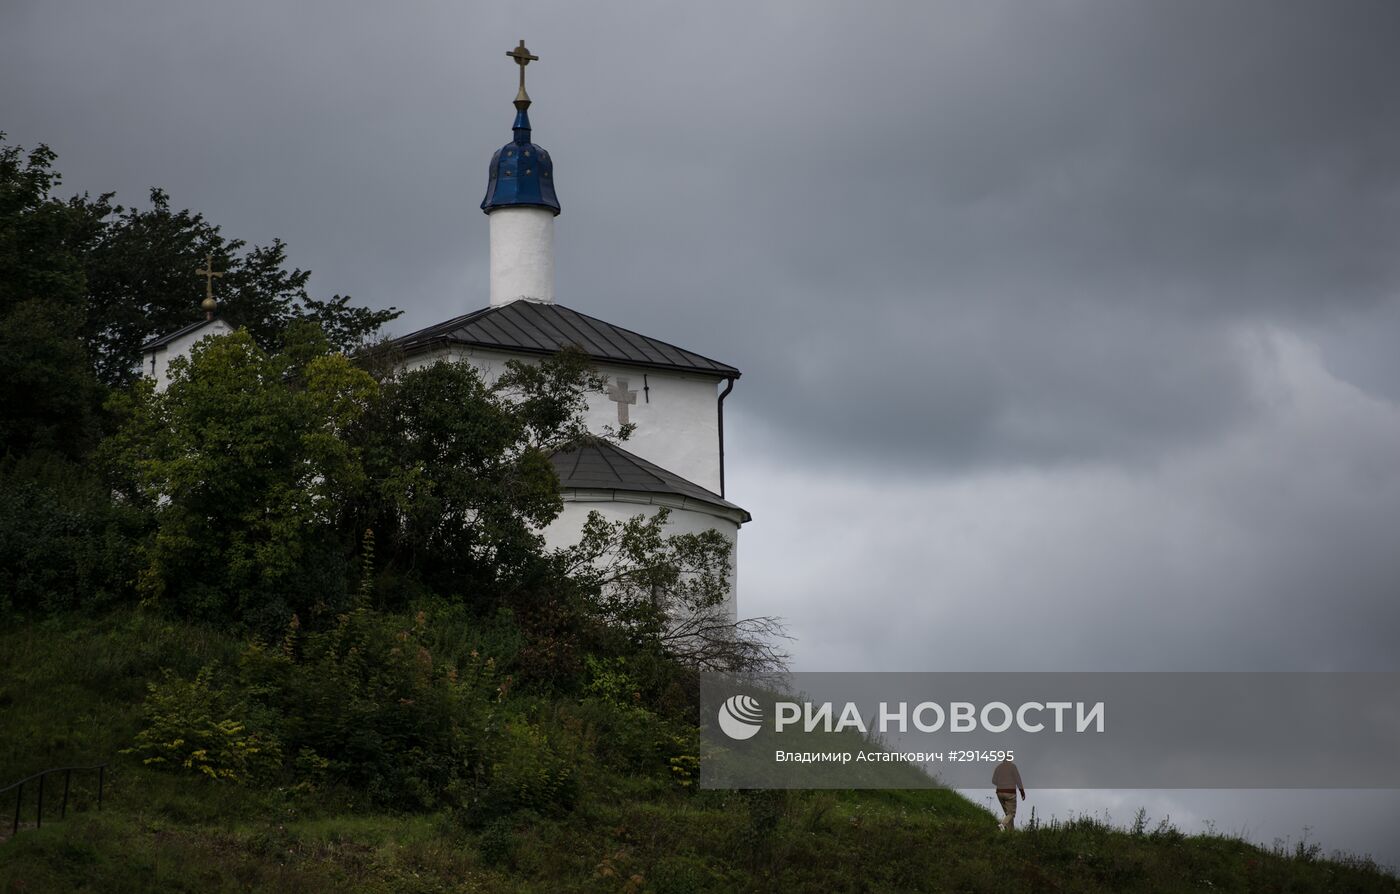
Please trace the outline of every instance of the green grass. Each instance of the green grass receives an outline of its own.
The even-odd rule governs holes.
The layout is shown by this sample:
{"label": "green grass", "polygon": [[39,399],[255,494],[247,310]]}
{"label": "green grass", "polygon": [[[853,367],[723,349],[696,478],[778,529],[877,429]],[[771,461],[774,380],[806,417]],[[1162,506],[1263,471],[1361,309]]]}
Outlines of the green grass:
{"label": "green grass", "polygon": [[[575,810],[559,817],[518,814],[479,827],[451,814],[393,815],[369,809],[360,793],[341,789],[311,793],[234,786],[152,770],[119,753],[139,730],[145,683],[167,666],[189,675],[208,661],[236,656],[240,643],[213,631],[129,611],[94,619],[68,618],[16,626],[0,634],[0,785],[44,767],[112,758],[105,809],[96,811],[90,783],[75,780],[74,811],[0,843],[0,892],[273,891],[322,892],[655,892],[661,894],[750,891],[879,892],[916,891],[1400,891],[1400,882],[1364,861],[1321,860],[1315,852],[1276,853],[1230,838],[1184,835],[1169,827],[1124,832],[1087,819],[1001,834],[985,811],[949,791],[801,792],[787,793],[691,792],[592,764]],[[8,817],[13,803],[0,798],[0,817]]]}

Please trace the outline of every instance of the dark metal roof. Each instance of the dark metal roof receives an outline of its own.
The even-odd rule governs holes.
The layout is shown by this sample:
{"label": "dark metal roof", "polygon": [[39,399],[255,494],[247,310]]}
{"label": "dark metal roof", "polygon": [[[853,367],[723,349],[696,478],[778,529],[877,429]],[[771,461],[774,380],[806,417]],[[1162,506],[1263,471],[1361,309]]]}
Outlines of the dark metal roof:
{"label": "dark metal roof", "polygon": [[598,439],[591,439],[586,442],[557,450],[550,457],[563,489],[586,489],[613,490],[673,495],[740,512],[745,523],[752,517],[747,511],[704,488],[608,442]]}
{"label": "dark metal roof", "polygon": [[699,372],[726,378],[738,378],[741,374],[736,368],[673,345],[606,322],[557,304],[517,300],[508,304],[485,308],[406,335],[392,341],[389,345],[410,354],[444,343],[540,354],[552,354],[568,346],[576,346],[595,360],[687,372]]}
{"label": "dark metal roof", "polygon": [[140,348],[143,353],[148,352],[165,345],[183,336],[220,320],[220,318],[216,317],[212,319],[202,319],[169,333],[150,340]]}

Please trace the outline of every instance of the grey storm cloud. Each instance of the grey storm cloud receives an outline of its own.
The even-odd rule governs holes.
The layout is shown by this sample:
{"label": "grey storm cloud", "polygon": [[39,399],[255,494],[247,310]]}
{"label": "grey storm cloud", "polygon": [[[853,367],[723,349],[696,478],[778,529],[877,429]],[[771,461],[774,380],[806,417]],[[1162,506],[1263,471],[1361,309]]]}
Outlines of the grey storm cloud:
{"label": "grey storm cloud", "polygon": [[[559,265],[563,303],[711,353],[746,370],[742,403],[831,460],[854,448],[926,468],[1136,458],[1214,435],[1254,411],[1252,397],[1225,333],[1268,322],[1395,332],[1400,275],[1400,77],[1400,11],[1388,4],[1194,3],[839,5],[779,3],[693,10],[544,4],[521,13],[415,5],[241,5],[236,9],[171,5],[22,4],[7,11],[5,114],[12,140],[55,144],[72,184],[138,201],[152,184],[252,240],[288,239],[293,259],[316,272],[313,287],[405,309],[404,331],[485,303],[485,223],[477,208],[491,151],[508,137],[513,71],[502,52],[522,30],[543,60],[530,68],[536,137],[556,158],[562,204]],[[1335,367],[1395,394],[1388,343],[1360,359],[1349,341]]]}

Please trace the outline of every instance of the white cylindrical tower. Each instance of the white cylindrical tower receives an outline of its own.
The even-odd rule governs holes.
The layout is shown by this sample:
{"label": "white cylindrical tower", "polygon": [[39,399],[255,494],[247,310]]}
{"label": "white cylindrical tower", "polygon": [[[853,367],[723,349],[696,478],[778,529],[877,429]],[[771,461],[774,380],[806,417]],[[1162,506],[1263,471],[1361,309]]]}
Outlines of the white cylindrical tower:
{"label": "white cylindrical tower", "polygon": [[508,53],[520,66],[520,87],[514,103],[517,111],[513,126],[514,140],[498,150],[492,158],[486,195],[480,206],[490,219],[490,304],[497,307],[520,299],[548,303],[554,302],[554,217],[561,212],[554,186],[552,161],[547,150],[531,142],[531,127],[527,112],[531,102],[525,91],[524,77],[525,65],[538,58],[529,53],[522,40],[516,49]]}
{"label": "white cylindrical tower", "polygon": [[553,259],[554,211],[546,207],[518,205],[494,208],[489,214],[490,242],[490,302],[492,306],[503,305],[519,299],[549,303],[554,301],[554,263]]}

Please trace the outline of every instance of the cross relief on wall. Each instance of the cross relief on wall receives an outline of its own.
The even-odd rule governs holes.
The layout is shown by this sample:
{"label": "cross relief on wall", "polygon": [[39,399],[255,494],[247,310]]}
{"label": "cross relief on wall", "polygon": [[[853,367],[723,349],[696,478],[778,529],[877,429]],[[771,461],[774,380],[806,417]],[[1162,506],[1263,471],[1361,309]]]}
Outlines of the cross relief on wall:
{"label": "cross relief on wall", "polygon": [[618,404],[618,424],[629,424],[629,406],[637,403],[637,391],[628,389],[629,380],[625,377],[617,377],[614,384],[607,390],[607,396]]}

